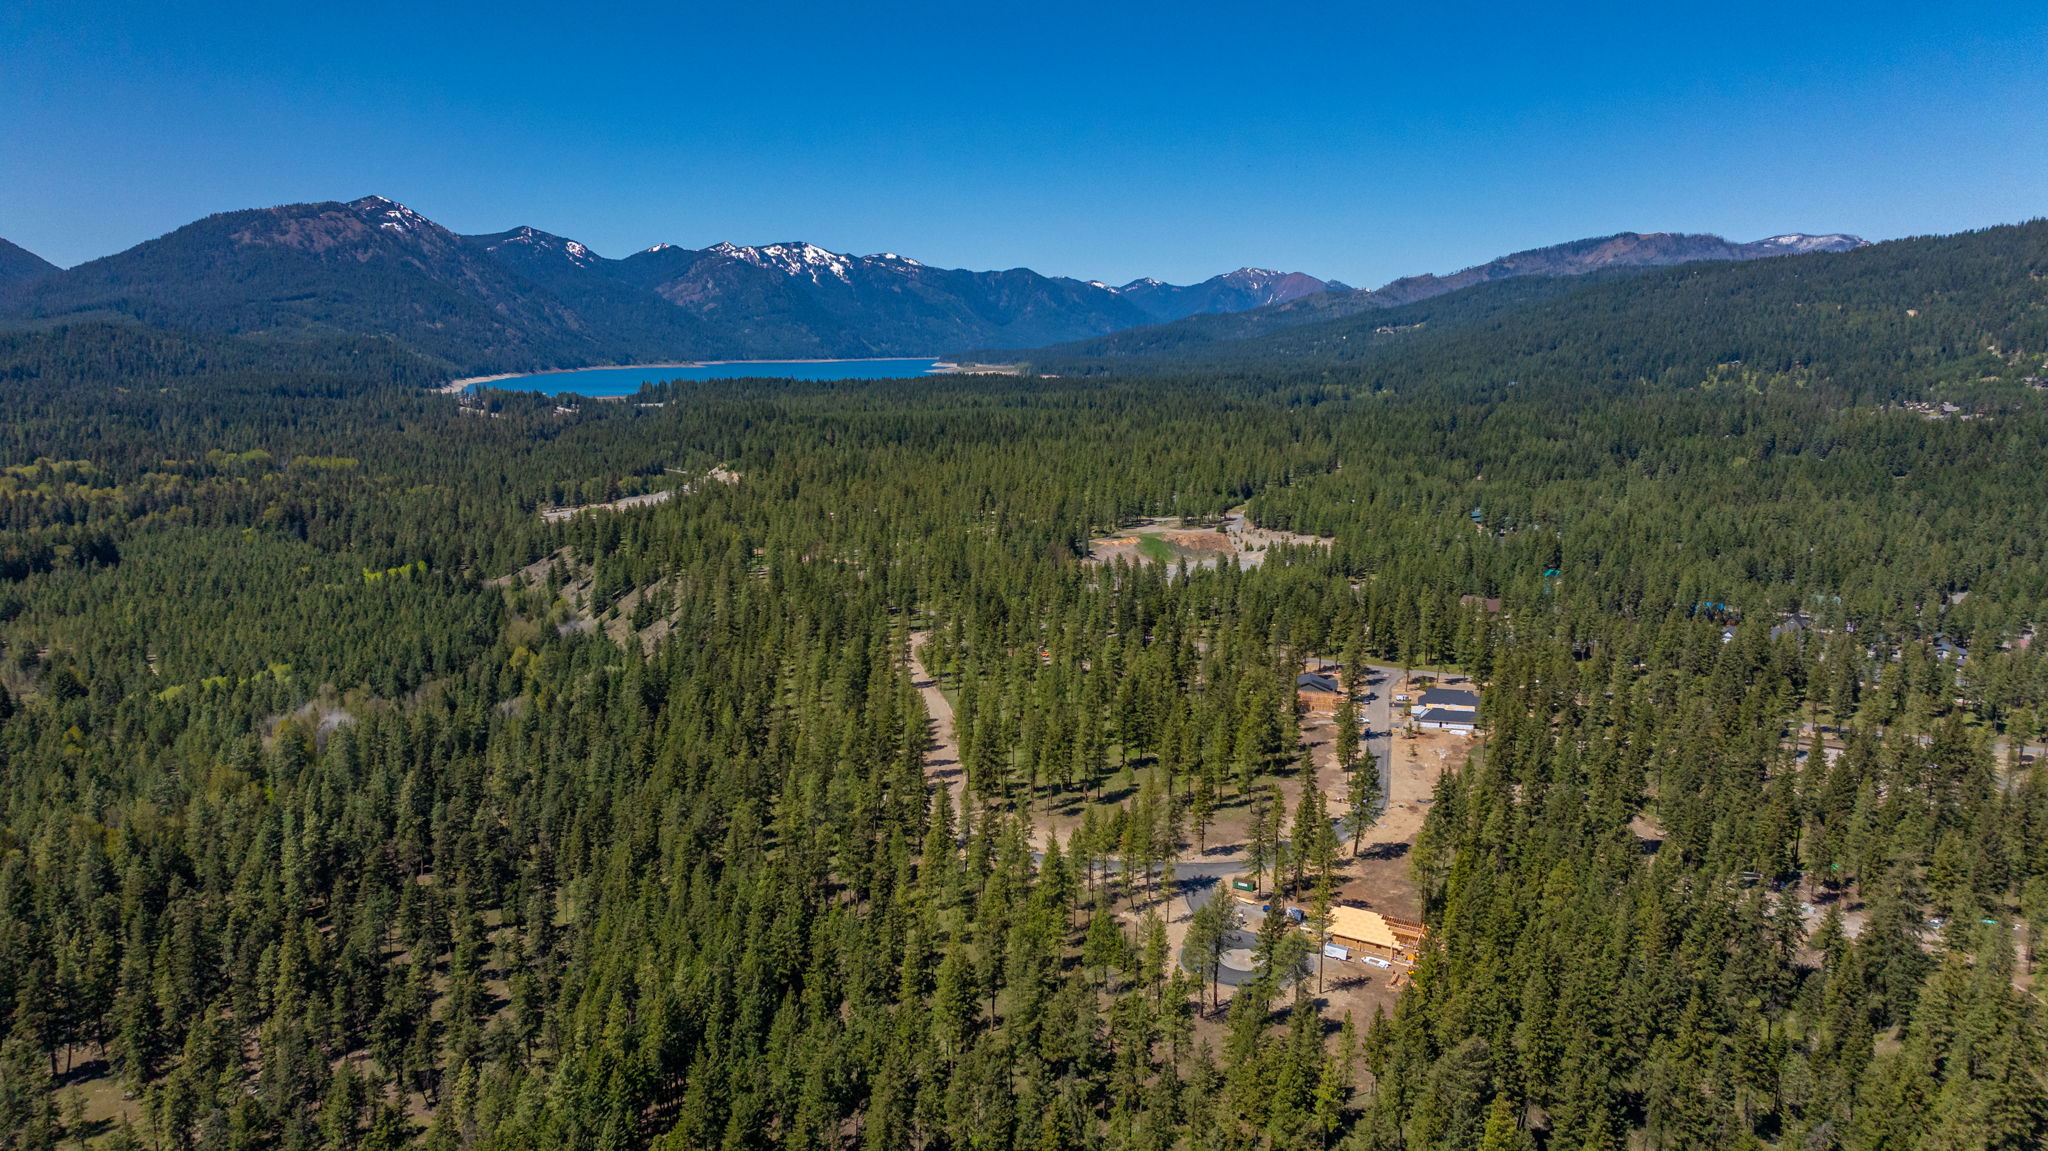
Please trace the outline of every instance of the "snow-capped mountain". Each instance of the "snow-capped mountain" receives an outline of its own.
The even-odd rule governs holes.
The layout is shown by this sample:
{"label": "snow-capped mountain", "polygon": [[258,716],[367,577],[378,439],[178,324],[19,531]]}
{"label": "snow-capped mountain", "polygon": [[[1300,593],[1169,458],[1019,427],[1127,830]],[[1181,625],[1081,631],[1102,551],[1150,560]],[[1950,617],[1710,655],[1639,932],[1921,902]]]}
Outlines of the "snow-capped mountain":
{"label": "snow-capped mountain", "polygon": [[596,265],[602,259],[582,243],[526,226],[491,236],[470,237],[484,242],[485,249],[495,254],[516,246],[523,246],[537,252],[556,255],[572,264],[587,267]]}
{"label": "snow-capped mountain", "polygon": [[[665,359],[934,355],[976,345],[1026,346],[1107,333],[1198,308],[1244,307],[1295,289],[1278,273],[1225,276],[1184,290],[1163,284],[1140,294],[1022,269],[992,272],[934,268],[894,252],[857,257],[803,241],[690,249],[661,242],[622,259],[607,259],[580,241],[525,225],[486,235],[460,236],[394,200],[372,195],[352,201],[295,205],[215,215],[122,253],[64,272],[19,259],[20,273],[0,283],[0,321],[41,322],[73,315],[117,313],[166,328],[312,334],[351,332],[390,336],[463,369],[493,370]],[[1300,276],[1297,284],[1318,289],[1323,282]]]}
{"label": "snow-capped mountain", "polygon": [[757,247],[745,247],[722,242],[707,250],[721,256],[789,275],[804,277],[819,284],[825,276],[850,283],[853,258],[829,251],[815,245],[800,242],[780,243]]}
{"label": "snow-capped mountain", "polygon": [[372,195],[353,201],[293,205],[213,215],[124,252],[68,270],[57,270],[8,245],[0,255],[0,324],[45,323],[73,316],[118,314],[161,327],[249,333],[384,335],[462,369],[499,370],[672,359],[936,355],[967,348],[1026,348],[1082,339],[1183,318],[1306,307],[1331,314],[1387,306],[1506,276],[1842,250],[1863,244],[1856,236],[1788,234],[1740,245],[1711,236],[1626,233],[1524,252],[1446,276],[1411,277],[1367,293],[1301,273],[1246,267],[1184,287],[1145,277],[1117,286],[1020,270],[988,271],[936,268],[895,253],[858,256],[803,242],[691,249],[661,242],[622,259],[607,259],[577,240],[525,226],[487,235],[460,236],[394,200]]}
{"label": "snow-capped mountain", "polygon": [[1758,250],[1758,254],[1801,254],[1820,251],[1837,252],[1868,246],[1869,242],[1857,236],[1842,234],[1813,235],[1798,233],[1789,233],[1752,242],[1742,247]]}
{"label": "snow-capped mountain", "polygon": [[381,196],[372,195],[352,202],[347,206],[356,209],[375,222],[379,227],[401,232],[423,232],[430,229],[438,230],[439,226],[405,206]]}

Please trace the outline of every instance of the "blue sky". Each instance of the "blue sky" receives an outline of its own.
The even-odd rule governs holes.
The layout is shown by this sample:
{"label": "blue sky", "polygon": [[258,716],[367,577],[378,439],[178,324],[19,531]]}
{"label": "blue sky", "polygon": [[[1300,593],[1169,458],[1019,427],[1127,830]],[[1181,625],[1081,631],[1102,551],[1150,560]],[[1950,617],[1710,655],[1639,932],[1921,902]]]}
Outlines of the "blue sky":
{"label": "blue sky", "polygon": [[534,224],[616,256],[655,243],[810,241],[843,251],[895,251],[946,266],[1014,267],[1116,282],[1146,274],[1185,282],[1244,264],[1302,270],[1368,287],[1407,273],[1453,270],[1516,249],[1626,229],[1712,231],[1747,240],[1782,231],[1850,231],[1879,239],[2016,221],[2048,211],[2048,3],[1513,4],[897,3],[546,4],[184,4],[17,0],[0,9],[0,234],[65,265],[119,250],[216,210],[383,193],[461,232]]}

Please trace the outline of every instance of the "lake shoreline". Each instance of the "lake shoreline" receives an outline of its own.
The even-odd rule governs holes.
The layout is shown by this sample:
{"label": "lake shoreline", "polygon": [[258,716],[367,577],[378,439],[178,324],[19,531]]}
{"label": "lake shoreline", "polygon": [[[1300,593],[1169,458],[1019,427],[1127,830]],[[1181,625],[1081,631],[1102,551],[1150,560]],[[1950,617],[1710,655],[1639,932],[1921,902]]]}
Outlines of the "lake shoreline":
{"label": "lake shoreline", "polygon": [[[839,358],[800,358],[769,360],[738,360],[722,359],[681,362],[661,362],[623,365],[596,365],[574,368],[560,368],[523,372],[507,372],[454,379],[432,389],[439,394],[457,395],[477,387],[509,380],[602,371],[634,372],[661,369],[696,371],[721,367],[888,363],[899,362],[925,362],[926,357],[843,357]],[[915,375],[1017,374],[1020,365],[954,361],[932,359],[928,368]],[[535,387],[516,390],[541,391]]]}
{"label": "lake shoreline", "polygon": [[[547,386],[535,386],[546,377],[615,373],[621,376],[644,375],[629,391],[612,392],[609,398],[637,393],[640,384],[667,382],[659,373],[674,371],[677,379],[712,379],[745,378],[751,375],[817,380],[901,378],[949,374],[974,374],[990,370],[985,365],[956,363],[929,357],[862,357],[858,358],[810,358],[771,360],[732,360],[726,359],[547,369],[528,372],[506,372],[453,379],[432,389],[439,394],[460,395],[479,387],[511,381],[522,381],[508,390],[547,392]],[[885,374],[854,370],[843,376],[816,373],[818,366],[844,365],[853,370],[871,365],[899,365],[905,370]],[[720,369],[732,369],[729,373],[708,374]]]}

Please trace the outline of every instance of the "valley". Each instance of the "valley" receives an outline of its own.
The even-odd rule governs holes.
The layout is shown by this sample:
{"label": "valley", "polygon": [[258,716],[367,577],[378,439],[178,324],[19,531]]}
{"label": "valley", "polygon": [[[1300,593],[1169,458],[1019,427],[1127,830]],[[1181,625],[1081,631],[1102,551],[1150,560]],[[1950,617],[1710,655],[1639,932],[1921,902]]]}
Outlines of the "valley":
{"label": "valley", "polygon": [[[2048,1135],[2031,1108],[2048,1032],[2036,998],[2048,781],[2035,764],[2048,702],[2048,544],[2019,517],[2048,467],[2042,293],[2048,230],[2039,224],[1814,253],[1493,279],[1394,307],[1293,324],[1306,296],[1236,319],[1251,334],[1142,355],[1020,356],[1028,372],[840,378],[844,363],[709,364],[607,403],[556,393],[573,372],[443,390],[453,361],[383,337],[277,338],[81,322],[0,337],[0,755],[0,942],[29,962],[0,966],[0,1124],[106,1148],[198,1145],[232,1127],[264,1146],[998,1146],[1078,1148],[1148,1124],[1168,1150],[1210,1131],[1226,1146],[1361,1151],[1480,1146],[1489,1123],[1539,1146],[1816,1146],[1851,1130],[1857,1151],[1908,1145],[1868,1126],[1932,1100],[1995,1099],[2018,1146]],[[393,236],[427,227],[379,206],[368,219]]]}
{"label": "valley", "polygon": [[0,23],[0,931],[0,1151],[2041,1151],[2048,1148],[2048,101],[2048,5],[1312,5],[366,4],[12,4]]}

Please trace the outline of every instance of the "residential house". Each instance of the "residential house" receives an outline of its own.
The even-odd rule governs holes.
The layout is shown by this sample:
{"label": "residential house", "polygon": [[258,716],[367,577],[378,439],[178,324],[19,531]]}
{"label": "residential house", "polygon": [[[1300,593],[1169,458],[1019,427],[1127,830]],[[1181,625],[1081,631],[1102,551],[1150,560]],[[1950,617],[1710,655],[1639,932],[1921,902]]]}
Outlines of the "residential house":
{"label": "residential house", "polygon": [[1314,672],[1307,672],[1297,677],[1296,685],[1298,698],[1305,709],[1311,713],[1332,714],[1341,702],[1343,695],[1342,687],[1335,677]]}
{"label": "residential house", "polygon": [[1390,917],[1369,909],[1347,905],[1332,907],[1328,941],[1356,955],[1366,955],[1412,963],[1416,958],[1426,934],[1426,927],[1421,923]]}
{"label": "residential house", "polygon": [[1480,698],[1476,693],[1458,689],[1436,688],[1422,693],[1418,701],[1419,706],[1425,709],[1438,709],[1477,714],[1480,704]]}
{"label": "residential house", "polygon": [[1414,717],[1414,722],[1417,727],[1429,730],[1442,730],[1470,736],[1476,731],[1478,717],[1475,712],[1457,711],[1441,708],[1433,708],[1422,711]]}
{"label": "residential house", "polygon": [[1815,624],[1814,618],[1801,611],[1795,611],[1787,614],[1783,621],[1772,628],[1768,637],[1774,640],[1790,635],[1796,635],[1813,628]]}

